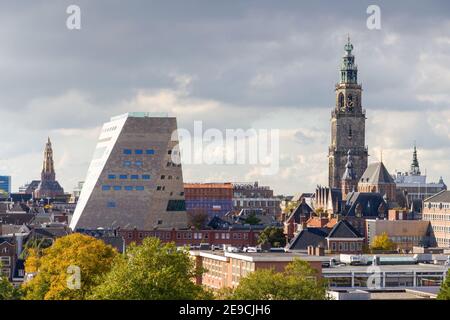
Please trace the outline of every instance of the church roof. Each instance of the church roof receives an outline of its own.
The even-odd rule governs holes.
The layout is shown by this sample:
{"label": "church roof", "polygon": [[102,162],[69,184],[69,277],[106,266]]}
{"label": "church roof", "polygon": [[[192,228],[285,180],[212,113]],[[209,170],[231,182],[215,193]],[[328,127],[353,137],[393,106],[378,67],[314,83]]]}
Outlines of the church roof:
{"label": "church roof", "polygon": [[373,163],[369,165],[363,174],[360,180],[361,183],[376,184],[391,184],[395,183],[392,177],[382,162],[376,162],[378,163]]}
{"label": "church roof", "polygon": [[325,248],[327,246],[326,237],[331,229],[325,228],[307,227],[300,231],[288,245],[288,250],[307,250],[308,246],[312,246],[316,247],[321,246]]}
{"label": "church roof", "polygon": [[328,236],[328,238],[363,238],[363,237],[348,221],[342,220],[336,224],[330,232]]}
{"label": "church roof", "polygon": [[352,192],[348,194],[347,199],[345,205],[345,216],[356,216],[356,209],[359,204],[362,211],[362,217],[378,217],[378,209],[382,203],[386,204],[383,197],[380,193],[370,192]]}
{"label": "church roof", "polygon": [[304,201],[302,201],[297,207],[293,213],[288,217],[287,222],[289,222],[293,220],[296,223],[300,223],[301,219],[301,217],[309,217],[313,211],[313,209]]}

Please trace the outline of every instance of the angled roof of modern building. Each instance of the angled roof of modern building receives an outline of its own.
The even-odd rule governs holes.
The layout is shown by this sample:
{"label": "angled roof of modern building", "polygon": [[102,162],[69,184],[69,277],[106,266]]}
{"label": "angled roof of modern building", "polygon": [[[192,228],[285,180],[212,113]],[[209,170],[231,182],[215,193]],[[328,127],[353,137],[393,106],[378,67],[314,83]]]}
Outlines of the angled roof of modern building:
{"label": "angled roof of modern building", "polygon": [[344,220],[340,220],[333,228],[328,235],[327,238],[364,238],[348,221]]}
{"label": "angled roof of modern building", "polygon": [[326,238],[330,231],[330,228],[309,228],[307,227],[300,231],[292,240],[287,246],[288,250],[307,250],[308,246],[312,246],[316,247],[321,246],[325,248],[327,245]]}
{"label": "angled roof of modern building", "polygon": [[442,190],[442,191],[432,196],[425,199],[424,202],[450,202],[450,191],[446,190]]}
{"label": "angled roof of modern building", "polygon": [[371,163],[367,168],[360,179],[361,184],[362,183],[375,184],[391,184],[395,183],[392,177],[384,165],[383,162],[378,162],[376,163]]}

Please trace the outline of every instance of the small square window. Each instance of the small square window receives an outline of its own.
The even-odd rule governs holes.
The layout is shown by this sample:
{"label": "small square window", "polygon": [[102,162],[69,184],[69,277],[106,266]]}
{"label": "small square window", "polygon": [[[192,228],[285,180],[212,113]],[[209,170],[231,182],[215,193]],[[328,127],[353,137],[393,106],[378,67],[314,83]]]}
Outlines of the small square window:
{"label": "small square window", "polygon": [[132,191],[133,190],[133,186],[126,186],[123,188],[127,191]]}
{"label": "small square window", "polygon": [[144,189],[144,187],[142,186],[137,186],[134,188],[138,191],[143,191]]}
{"label": "small square window", "polygon": [[154,153],[154,150],[152,149],[147,149],[146,152],[146,154],[151,155],[155,154]]}
{"label": "small square window", "polygon": [[134,180],[139,179],[139,176],[137,175],[131,175],[130,178]]}
{"label": "small square window", "polygon": [[124,167],[130,167],[131,165],[131,161],[124,161],[123,164]]}
{"label": "small square window", "polygon": [[165,175],[161,175],[161,180],[164,180],[165,179]]}
{"label": "small square window", "polygon": [[140,167],[141,166],[143,165],[143,162],[141,161],[135,161],[135,165]]}
{"label": "small square window", "polygon": [[159,225],[160,225],[164,222],[162,220],[158,220],[157,223]]}
{"label": "small square window", "polygon": [[141,149],[136,149],[135,152],[135,154],[142,155],[143,154],[143,150]]}
{"label": "small square window", "polygon": [[169,155],[172,154],[172,150],[168,150],[168,153]]}
{"label": "small square window", "polygon": [[107,207],[110,208],[115,208],[116,206],[116,202],[114,201],[108,201],[107,203]]}
{"label": "small square window", "polygon": [[108,179],[116,179],[116,175],[112,174],[109,174],[108,177]]}
{"label": "small square window", "polygon": [[119,178],[122,179],[126,179],[129,177],[126,175],[120,175]]}
{"label": "small square window", "polygon": [[151,179],[150,178],[150,175],[142,175],[142,179],[147,180]]}
{"label": "small square window", "polygon": [[107,185],[103,185],[102,188],[103,191],[109,191],[111,188],[111,186]]}
{"label": "small square window", "polygon": [[131,155],[132,154],[132,150],[130,149],[124,149],[123,152],[123,154]]}
{"label": "small square window", "polygon": [[123,188],[120,186],[115,186],[112,188],[116,191],[119,191]]}

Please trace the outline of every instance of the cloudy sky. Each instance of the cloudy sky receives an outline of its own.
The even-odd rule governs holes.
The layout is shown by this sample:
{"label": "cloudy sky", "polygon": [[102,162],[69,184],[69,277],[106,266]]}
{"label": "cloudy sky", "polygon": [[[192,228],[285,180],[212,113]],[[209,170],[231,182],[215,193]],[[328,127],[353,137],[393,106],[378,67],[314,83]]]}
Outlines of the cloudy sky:
{"label": "cloudy sky", "polygon": [[[446,1],[385,1],[377,1],[381,9],[381,30],[369,30],[366,25],[368,1],[287,1],[243,0],[213,1],[207,0],[131,1],[48,1],[25,1],[0,1],[0,111],[1,123],[0,174],[12,175],[13,190],[28,181],[39,178],[45,141],[48,135],[53,140],[57,177],[67,191],[71,191],[77,182],[84,179],[101,125],[111,116],[130,111],[165,111],[178,117],[178,127],[192,128],[194,120],[203,121],[204,129],[264,128],[280,130],[280,169],[277,175],[262,176],[258,166],[230,166],[184,165],[184,181],[258,181],[272,186],[277,193],[291,194],[311,190],[317,185],[327,183],[327,156],[330,112],[334,103],[334,85],[338,80],[338,70],[347,34],[351,36],[364,92],[363,104],[367,111],[367,142],[371,161],[379,161],[380,149],[390,172],[409,169],[413,142],[417,141],[420,165],[432,181],[442,176],[450,183],[450,3]],[[76,3],[81,9],[81,30],[66,29],[67,7]]]}

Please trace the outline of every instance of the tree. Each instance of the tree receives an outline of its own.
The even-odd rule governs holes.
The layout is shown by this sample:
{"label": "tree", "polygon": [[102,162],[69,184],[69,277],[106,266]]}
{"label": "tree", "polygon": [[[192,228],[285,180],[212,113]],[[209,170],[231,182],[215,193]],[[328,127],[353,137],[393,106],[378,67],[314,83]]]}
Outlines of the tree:
{"label": "tree", "polygon": [[450,270],[449,270],[446,277],[445,281],[442,284],[439,292],[437,298],[439,300],[450,300]]}
{"label": "tree", "polygon": [[385,233],[380,234],[382,235],[375,236],[370,246],[371,250],[389,251],[394,250],[396,249],[396,245],[393,241],[389,239],[388,235]]}
{"label": "tree", "polygon": [[40,300],[84,300],[94,287],[98,285],[102,275],[110,270],[113,260],[118,254],[116,249],[100,240],[94,238],[90,236],[74,233],[57,239],[51,247],[43,250],[42,253],[34,250],[27,258],[25,264],[26,270],[30,272],[37,272],[34,278],[24,283],[23,287],[25,294],[25,299]]}
{"label": "tree", "polygon": [[[20,290],[14,287],[9,281],[7,277],[3,275],[0,271],[0,300],[15,300],[20,299]],[[0,261],[0,270],[2,269],[2,266]]]}
{"label": "tree", "polygon": [[286,244],[286,239],[282,228],[274,227],[266,227],[260,235],[259,234],[258,243],[261,245],[269,245],[273,247],[284,247]]}
{"label": "tree", "polygon": [[189,213],[188,216],[188,222],[189,226],[193,226],[196,230],[199,230],[205,227],[206,223],[207,222],[209,217],[207,213],[203,211],[196,211],[198,212]]}
{"label": "tree", "polygon": [[244,223],[246,224],[255,225],[260,223],[261,221],[256,215],[254,212],[252,212],[245,218]]}
{"label": "tree", "polygon": [[90,298],[95,299],[145,300],[155,300],[206,299],[213,298],[211,294],[207,292],[193,281],[196,277],[201,275],[202,270],[197,270],[194,261],[190,258],[189,253],[185,250],[177,250],[174,243],[162,244],[158,238],[144,238],[142,245],[132,244],[127,250],[127,254],[123,256],[117,257],[111,270],[104,278],[102,282],[94,291]]}
{"label": "tree", "polygon": [[325,281],[318,277],[317,270],[313,269],[307,262],[296,259],[286,266],[284,272],[276,272],[272,269],[261,269],[251,273],[246,277],[241,279],[239,285],[235,288],[233,292],[229,297],[236,300],[323,300],[327,299],[327,286]]}

